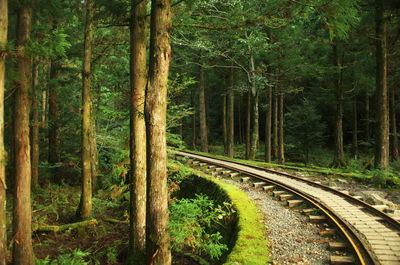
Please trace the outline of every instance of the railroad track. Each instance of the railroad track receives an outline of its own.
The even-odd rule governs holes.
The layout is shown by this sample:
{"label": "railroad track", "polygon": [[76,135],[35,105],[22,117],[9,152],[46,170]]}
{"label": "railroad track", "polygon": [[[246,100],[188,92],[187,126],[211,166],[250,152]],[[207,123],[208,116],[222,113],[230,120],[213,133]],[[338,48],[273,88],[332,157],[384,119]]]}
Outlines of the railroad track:
{"label": "railroad track", "polygon": [[[383,212],[364,202],[355,196],[351,196],[345,193],[300,177],[266,168],[252,166],[184,151],[174,151],[175,155],[186,159],[197,165],[210,168],[217,174],[235,176],[242,175],[241,181],[258,180],[252,185],[270,192],[282,200],[286,200],[289,207],[295,207],[301,204],[306,203],[317,209],[322,215],[310,216],[310,221],[319,222],[328,222],[333,224],[347,242],[330,242],[331,249],[340,249],[344,247],[350,248],[353,256],[331,256],[330,264],[357,264],[368,265],[372,264],[389,265],[400,265],[400,223]],[[315,209],[306,209],[305,211],[316,213]]]}

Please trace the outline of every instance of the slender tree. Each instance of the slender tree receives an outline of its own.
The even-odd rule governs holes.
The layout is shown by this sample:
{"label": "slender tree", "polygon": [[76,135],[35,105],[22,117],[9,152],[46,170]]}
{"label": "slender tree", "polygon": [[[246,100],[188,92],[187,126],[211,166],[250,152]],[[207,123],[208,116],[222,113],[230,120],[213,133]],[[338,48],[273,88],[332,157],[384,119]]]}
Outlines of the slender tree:
{"label": "slender tree", "polygon": [[13,215],[13,264],[30,265],[34,265],[34,254],[32,244],[31,215],[31,165],[30,150],[29,127],[29,119],[30,105],[29,92],[31,72],[31,60],[25,52],[25,48],[28,43],[30,37],[31,27],[32,7],[30,2],[25,2],[18,8],[18,19],[17,52],[18,50],[17,65],[18,73],[19,77],[17,81],[17,89],[15,97],[14,116],[15,154],[15,171]]}
{"label": "slender tree", "polygon": [[338,48],[338,44],[334,43],[332,46],[333,52],[333,59],[336,73],[335,74],[335,90],[336,102],[335,125],[335,149],[333,162],[333,166],[337,167],[341,167],[345,165],[344,153],[343,134],[343,111],[344,91],[343,86],[341,80],[341,65],[339,53]]}
{"label": "slender tree", "polygon": [[246,116],[246,144],[245,157],[246,159],[250,159],[251,140],[251,95],[250,91],[248,92],[247,93],[247,97]]}
{"label": "slender tree", "polygon": [[230,157],[234,157],[234,104],[234,73],[233,68],[231,68],[229,74],[228,86],[227,105],[227,114],[228,112],[227,119],[228,128],[227,133],[227,155]]}
{"label": "slender tree", "polygon": [[380,0],[375,0],[375,7],[376,39],[376,103],[376,129],[375,152],[375,167],[383,168],[387,168],[389,164],[389,119],[387,77],[387,23],[384,8],[384,3]]}
{"label": "slender tree", "polygon": [[273,135],[272,150],[272,155],[273,159],[277,159],[278,157],[278,94],[277,87],[276,87],[274,88],[273,89],[273,96],[272,112],[273,110],[272,117],[272,131]]}
{"label": "slender tree", "polygon": [[6,47],[7,40],[8,18],[8,0],[0,0],[0,265],[6,265],[7,244],[6,215],[6,188],[7,190],[6,181],[5,171],[6,163],[6,155],[4,141],[4,103],[5,81],[5,59],[6,57],[4,51]]}
{"label": "slender tree", "polygon": [[272,146],[271,145],[271,135],[272,123],[271,125],[272,117],[272,87],[268,85],[267,92],[267,105],[266,116],[265,135],[265,161],[267,162],[271,162],[272,158],[271,157]]}
{"label": "slender tree", "polygon": [[91,64],[93,40],[93,0],[86,0],[86,17],[84,43],[84,53],[82,75],[83,84],[82,85],[82,106],[83,110],[82,119],[82,184],[81,198],[79,210],[79,215],[82,220],[90,218],[92,207],[92,168],[91,170],[92,162],[90,137],[91,135],[91,98],[90,94],[91,86]]}
{"label": "slender tree", "polygon": [[200,121],[200,129],[201,151],[204,152],[208,152],[208,131],[207,127],[206,106],[206,102],[204,76],[204,69],[202,66],[198,66],[200,67],[199,72],[199,99]]}
{"label": "slender tree", "polygon": [[169,42],[169,32],[171,24],[171,4],[170,0],[152,0],[151,11],[150,46],[150,55],[149,74],[146,93],[145,113],[147,138],[147,171],[148,181],[147,185],[148,191],[147,227],[146,234],[148,259],[146,264],[159,265],[167,265],[171,264],[170,240],[168,230],[168,221],[169,217],[168,210],[167,167],[166,138],[166,117],[167,95],[169,66],[171,58],[171,50]]}
{"label": "slender tree", "polygon": [[284,164],[285,162],[284,141],[284,89],[282,85],[281,86],[278,98],[278,163],[280,164]]}
{"label": "slender tree", "polygon": [[37,58],[33,63],[32,74],[32,114],[31,137],[31,155],[32,185],[37,187],[39,184],[39,125],[40,127],[39,118],[39,92],[38,88],[39,68],[39,63]]}
{"label": "slender tree", "polygon": [[251,144],[249,158],[254,161],[258,149],[259,135],[259,92],[256,85],[255,74],[255,67],[254,58],[252,54],[250,57],[251,82],[251,86],[250,88],[252,107],[252,123],[251,140]]}
{"label": "slender tree", "polygon": [[222,126],[223,138],[224,150],[224,154],[227,155],[228,151],[227,127],[227,117],[226,113],[227,109],[227,96],[225,93],[222,97],[223,101],[222,102]]}
{"label": "slender tree", "polygon": [[130,250],[129,264],[145,264],[146,252],[146,127],[144,118],[145,96],[145,92],[147,79],[146,70],[146,31],[147,27],[146,16],[146,12],[147,0],[131,0],[131,7],[130,46],[131,51],[130,60],[130,84],[131,88],[130,109],[130,120],[131,124],[130,137],[130,152],[131,174],[130,201],[130,242],[129,246]]}
{"label": "slender tree", "polygon": [[[59,122],[60,116],[59,102],[58,87],[58,81],[60,69],[60,64],[59,60],[52,59],[50,63],[50,80],[48,90],[49,95],[48,110],[48,163],[53,166],[60,162],[60,145],[59,134],[60,126]],[[54,167],[51,171],[52,177],[55,183],[61,183],[60,177],[58,173],[58,167]],[[42,118],[46,119],[45,114],[47,112],[42,112]]]}
{"label": "slender tree", "polygon": [[396,107],[396,94],[395,87],[394,87],[390,89],[390,120],[392,143],[392,157],[395,161],[399,159],[399,145],[397,129],[397,125],[396,120],[397,122]]}

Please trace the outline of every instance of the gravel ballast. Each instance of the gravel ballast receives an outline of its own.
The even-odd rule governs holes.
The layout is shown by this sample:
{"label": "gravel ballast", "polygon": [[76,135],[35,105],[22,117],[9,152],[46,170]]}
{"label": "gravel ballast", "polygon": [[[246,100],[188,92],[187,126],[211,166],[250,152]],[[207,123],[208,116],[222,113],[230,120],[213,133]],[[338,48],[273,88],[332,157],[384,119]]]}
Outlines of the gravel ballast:
{"label": "gravel ballast", "polygon": [[253,188],[248,184],[240,183],[233,180],[221,178],[222,180],[230,184],[237,186],[247,193],[250,198],[253,199],[259,208],[265,216],[264,221],[270,242],[270,249],[272,257],[272,264],[276,265],[303,264],[317,265],[324,264],[329,264],[330,252],[327,250],[328,242],[327,238],[320,236],[319,232],[324,228],[308,222],[307,217],[295,211],[289,209],[273,198],[264,192]]}

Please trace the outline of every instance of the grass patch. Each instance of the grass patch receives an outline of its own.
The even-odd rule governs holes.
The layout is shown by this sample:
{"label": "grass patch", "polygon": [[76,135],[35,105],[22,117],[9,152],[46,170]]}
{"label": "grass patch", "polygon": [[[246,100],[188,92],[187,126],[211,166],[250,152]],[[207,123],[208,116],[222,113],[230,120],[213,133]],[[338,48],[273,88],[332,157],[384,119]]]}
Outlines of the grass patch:
{"label": "grass patch", "polygon": [[185,170],[201,177],[217,185],[227,196],[232,203],[238,214],[238,218],[236,227],[237,231],[236,240],[231,251],[223,264],[228,265],[248,264],[257,265],[268,264],[270,257],[268,246],[268,241],[265,235],[265,228],[262,222],[263,216],[251,199],[242,191],[238,188],[221,181],[199,171],[182,166],[178,166]]}

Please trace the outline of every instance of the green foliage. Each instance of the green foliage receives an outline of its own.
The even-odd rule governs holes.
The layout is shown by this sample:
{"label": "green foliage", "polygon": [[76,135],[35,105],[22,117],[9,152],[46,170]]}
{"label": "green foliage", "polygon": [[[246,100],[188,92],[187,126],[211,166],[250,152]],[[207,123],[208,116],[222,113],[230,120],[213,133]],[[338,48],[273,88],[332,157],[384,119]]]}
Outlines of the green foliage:
{"label": "green foliage", "polygon": [[[78,249],[74,249],[69,253],[63,254],[52,260],[51,261],[49,257],[47,257],[43,260],[36,260],[36,265],[87,265],[90,263],[84,260],[84,258],[88,256],[91,253],[85,252],[84,252]],[[65,252],[65,250],[62,251]]]}
{"label": "green foliage", "polygon": [[169,226],[172,239],[172,248],[177,251],[181,251],[188,249],[195,253],[209,255],[213,259],[217,259],[228,249],[227,246],[221,243],[222,237],[219,232],[213,233],[207,232],[212,228],[220,224],[220,221],[233,212],[229,211],[230,205],[226,204],[215,207],[214,202],[203,195],[196,195],[195,199],[182,199],[175,202],[170,206],[170,221]]}
{"label": "green foliage", "polygon": [[316,148],[320,146],[322,142],[324,135],[326,126],[321,120],[321,115],[317,111],[315,107],[311,101],[307,99],[303,99],[301,104],[296,106],[290,107],[288,113],[286,113],[287,131],[289,139],[289,143],[293,145],[295,150],[303,153],[305,163],[309,163],[309,155],[312,148]]}

